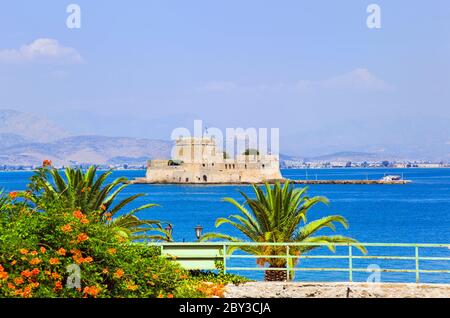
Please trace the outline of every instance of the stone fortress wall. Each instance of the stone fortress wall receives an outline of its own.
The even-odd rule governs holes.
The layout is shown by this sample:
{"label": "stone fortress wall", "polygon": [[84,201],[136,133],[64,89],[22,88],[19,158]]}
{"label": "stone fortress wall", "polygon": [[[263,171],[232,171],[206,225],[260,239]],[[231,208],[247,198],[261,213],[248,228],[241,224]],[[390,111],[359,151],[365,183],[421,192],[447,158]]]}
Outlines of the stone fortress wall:
{"label": "stone fortress wall", "polygon": [[223,152],[218,149],[214,139],[210,138],[183,138],[176,141],[171,160],[151,160],[148,162],[145,182],[150,183],[196,183],[200,184],[209,183],[258,183],[283,179],[279,167],[279,159],[276,155],[261,154],[239,155],[234,158],[230,158],[224,159]]}

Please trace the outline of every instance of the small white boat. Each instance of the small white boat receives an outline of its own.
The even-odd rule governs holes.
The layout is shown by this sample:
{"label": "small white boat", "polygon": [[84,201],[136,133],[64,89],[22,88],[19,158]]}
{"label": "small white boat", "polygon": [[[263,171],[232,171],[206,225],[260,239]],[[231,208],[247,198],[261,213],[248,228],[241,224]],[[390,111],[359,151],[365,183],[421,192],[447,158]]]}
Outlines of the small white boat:
{"label": "small white boat", "polygon": [[384,176],[381,180],[382,181],[397,181],[402,180],[402,177],[399,175],[388,175]]}

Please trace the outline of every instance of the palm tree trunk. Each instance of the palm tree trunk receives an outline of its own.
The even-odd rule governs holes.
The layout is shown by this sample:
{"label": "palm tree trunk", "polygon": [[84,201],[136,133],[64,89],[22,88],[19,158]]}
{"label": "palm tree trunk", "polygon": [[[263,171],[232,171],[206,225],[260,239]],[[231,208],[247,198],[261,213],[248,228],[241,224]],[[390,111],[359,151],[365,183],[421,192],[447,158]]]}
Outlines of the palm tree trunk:
{"label": "palm tree trunk", "polygon": [[[271,270],[269,269],[265,271],[265,281],[287,281],[287,271],[281,270]],[[269,268],[272,267],[277,267],[275,266],[269,266]]]}

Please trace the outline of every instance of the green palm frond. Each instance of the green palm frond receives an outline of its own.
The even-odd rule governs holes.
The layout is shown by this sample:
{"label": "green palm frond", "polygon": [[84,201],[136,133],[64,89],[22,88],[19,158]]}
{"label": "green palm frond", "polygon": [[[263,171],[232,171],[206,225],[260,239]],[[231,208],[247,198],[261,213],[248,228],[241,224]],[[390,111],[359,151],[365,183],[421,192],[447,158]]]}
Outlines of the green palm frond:
{"label": "green palm frond", "polygon": [[[359,243],[351,238],[337,235],[331,236],[312,236],[324,228],[336,231],[336,224],[340,224],[347,230],[348,224],[346,219],[339,215],[331,215],[308,223],[307,214],[315,206],[320,204],[329,205],[329,200],[322,196],[308,197],[306,188],[297,189],[287,181],[283,184],[277,182],[272,186],[268,184],[261,186],[253,185],[252,188],[255,198],[250,198],[245,192],[240,192],[245,202],[241,204],[231,198],[225,198],[224,201],[232,204],[241,213],[231,215],[226,218],[217,218],[216,227],[227,225],[237,229],[248,241],[261,243],[268,242],[296,242],[319,243],[334,252],[336,243]],[[281,246],[268,246],[258,245],[256,246],[232,246],[231,251],[239,250],[262,257],[257,259],[259,264],[269,263],[269,266],[293,268],[298,260],[293,260],[266,258],[262,255],[286,255],[286,248]],[[221,233],[206,233],[201,239],[201,241],[219,239],[234,242],[243,242],[242,238],[234,237]],[[321,246],[292,246],[290,250],[291,255],[307,252]],[[368,252],[362,245],[357,244],[354,246],[364,253]]]}
{"label": "green palm frond", "polygon": [[[43,196],[47,200],[59,201],[65,208],[79,209],[84,213],[91,215],[100,222],[108,222],[113,226],[120,229],[121,233],[126,233],[134,239],[145,237],[150,238],[146,234],[155,231],[170,239],[167,233],[163,233],[161,222],[154,220],[140,220],[135,214],[140,211],[158,206],[154,204],[146,204],[133,209],[125,214],[121,212],[137,199],[143,197],[144,194],[135,194],[127,197],[121,200],[116,199],[129,185],[126,177],[120,177],[108,182],[108,178],[112,175],[112,171],[108,171],[99,173],[96,166],[92,166],[84,172],[82,169],[66,168],[62,175],[60,171],[54,168],[38,173],[34,180],[37,185],[35,188],[43,192]],[[108,212],[110,216],[120,215],[110,223],[107,218],[103,216]]]}

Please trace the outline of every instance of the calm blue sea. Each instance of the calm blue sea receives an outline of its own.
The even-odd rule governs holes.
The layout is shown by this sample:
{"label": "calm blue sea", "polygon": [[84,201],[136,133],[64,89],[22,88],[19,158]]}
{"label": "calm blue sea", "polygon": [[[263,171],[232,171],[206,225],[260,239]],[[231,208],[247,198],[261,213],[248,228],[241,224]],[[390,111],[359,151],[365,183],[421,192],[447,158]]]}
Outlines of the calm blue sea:
{"label": "calm blue sea", "polygon": [[[283,176],[287,178],[298,179],[378,179],[387,174],[403,174],[405,179],[411,179],[413,183],[406,185],[310,185],[309,190],[311,195],[322,195],[328,197],[332,203],[328,206],[321,206],[310,212],[309,220],[332,214],[341,214],[349,220],[350,228],[346,230],[339,226],[337,233],[354,237],[362,242],[413,243],[450,243],[450,169],[357,169],[282,170]],[[148,194],[136,202],[135,206],[151,202],[161,206],[140,213],[139,217],[160,219],[173,223],[175,240],[195,241],[194,227],[199,224],[203,226],[206,232],[215,230],[214,219],[238,212],[229,204],[220,201],[225,197],[232,197],[242,201],[238,190],[251,194],[251,189],[247,186],[204,186],[154,185],[130,185],[122,195],[130,195],[136,193]],[[1,172],[0,177],[0,187],[8,191],[24,189],[32,172]],[[403,268],[414,269],[414,261],[353,260],[353,268],[366,268],[370,265],[385,268]],[[346,280],[349,274],[343,272],[299,272],[295,279],[307,281],[312,280],[317,281]],[[369,248],[369,255],[393,255],[414,256],[414,248]],[[347,267],[348,263],[344,260],[303,260],[301,267]],[[381,281],[414,281],[414,273],[381,273]],[[422,273],[420,281],[431,282],[450,282],[450,274],[436,274]],[[422,269],[450,269],[450,261],[422,261],[420,265]],[[420,250],[421,256],[441,256],[450,257],[450,250],[446,248]],[[145,171],[114,171],[113,177],[125,176],[131,179],[144,176]],[[354,274],[354,280],[365,281],[370,273],[360,272]],[[234,259],[229,265],[244,266],[248,260]],[[253,278],[260,278],[262,273],[248,272],[243,274]],[[327,249],[313,251],[313,254],[329,254]],[[236,234],[231,228],[224,226],[222,230],[231,234]],[[336,254],[346,254],[347,248],[340,248]],[[322,234],[331,234],[329,230]]]}

